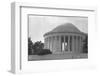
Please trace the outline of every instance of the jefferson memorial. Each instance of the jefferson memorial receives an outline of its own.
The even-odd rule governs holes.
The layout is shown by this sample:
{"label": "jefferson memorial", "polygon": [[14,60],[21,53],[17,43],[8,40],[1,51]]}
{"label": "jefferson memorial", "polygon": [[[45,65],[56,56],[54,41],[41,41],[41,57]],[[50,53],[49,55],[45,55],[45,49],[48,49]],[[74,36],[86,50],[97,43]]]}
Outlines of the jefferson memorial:
{"label": "jefferson memorial", "polygon": [[85,38],[87,34],[82,32],[76,27],[71,23],[67,23],[60,25],[55,28],[49,32],[45,33],[44,36],[44,48],[47,49],[51,49],[49,50],[53,52],[51,53],[82,53],[83,49],[83,41]]}

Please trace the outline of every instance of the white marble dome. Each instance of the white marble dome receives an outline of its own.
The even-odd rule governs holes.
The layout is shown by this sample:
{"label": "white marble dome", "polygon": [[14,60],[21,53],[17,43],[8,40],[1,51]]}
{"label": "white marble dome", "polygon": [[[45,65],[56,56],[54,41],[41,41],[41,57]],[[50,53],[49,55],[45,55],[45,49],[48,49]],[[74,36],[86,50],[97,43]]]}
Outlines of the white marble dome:
{"label": "white marble dome", "polygon": [[59,26],[58,26],[51,31],[52,32],[71,32],[76,33],[80,33],[80,30],[75,27],[76,26],[71,23],[66,23],[64,24],[63,24]]}
{"label": "white marble dome", "polygon": [[55,28],[52,30],[44,34],[45,35],[55,33],[84,33],[80,31],[74,24],[70,23],[66,23],[61,25],[60,25]]}

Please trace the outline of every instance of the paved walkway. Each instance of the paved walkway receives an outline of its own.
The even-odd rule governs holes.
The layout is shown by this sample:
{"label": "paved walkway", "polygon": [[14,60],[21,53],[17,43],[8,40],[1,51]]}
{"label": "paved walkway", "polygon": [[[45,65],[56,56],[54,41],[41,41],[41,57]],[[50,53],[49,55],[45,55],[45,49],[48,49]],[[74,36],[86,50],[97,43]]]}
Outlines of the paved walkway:
{"label": "paved walkway", "polygon": [[65,53],[63,54],[53,54],[38,56],[40,55],[29,55],[28,60],[31,61],[35,60],[33,61],[38,60],[51,60],[64,59],[77,59],[84,58],[88,58],[88,55],[86,54],[71,54],[67,53],[69,54]]}

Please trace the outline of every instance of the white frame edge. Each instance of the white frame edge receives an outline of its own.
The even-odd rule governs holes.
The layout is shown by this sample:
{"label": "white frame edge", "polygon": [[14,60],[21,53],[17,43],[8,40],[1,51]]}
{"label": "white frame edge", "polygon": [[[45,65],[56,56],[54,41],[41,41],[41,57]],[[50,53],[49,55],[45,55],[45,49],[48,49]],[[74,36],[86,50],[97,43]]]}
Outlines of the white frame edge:
{"label": "white frame edge", "polygon": [[11,4],[11,72],[14,73],[19,73],[20,71],[20,60],[19,62],[20,58],[20,52],[19,54],[20,50],[20,7],[19,9],[20,5],[14,2],[12,3]]}

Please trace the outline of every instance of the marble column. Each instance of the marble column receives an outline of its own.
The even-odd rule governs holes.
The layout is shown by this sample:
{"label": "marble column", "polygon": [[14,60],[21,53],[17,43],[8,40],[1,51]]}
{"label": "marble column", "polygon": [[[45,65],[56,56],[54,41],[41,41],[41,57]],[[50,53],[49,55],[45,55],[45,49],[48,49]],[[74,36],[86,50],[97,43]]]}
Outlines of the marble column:
{"label": "marble column", "polygon": [[70,36],[70,50],[72,53],[72,36]]}
{"label": "marble column", "polygon": [[51,41],[51,37],[49,37],[49,48],[51,52],[52,50],[51,45],[52,47]]}
{"label": "marble column", "polygon": [[82,37],[80,35],[80,52],[82,52]]}
{"label": "marble column", "polygon": [[74,42],[75,44],[74,40],[74,36],[72,36],[72,52],[76,51],[75,50],[75,49],[74,46],[75,48]]}
{"label": "marble column", "polygon": [[68,36],[68,51],[70,51],[70,36]]}
{"label": "marble column", "polygon": [[48,37],[47,39],[47,50],[48,48]]}
{"label": "marble column", "polygon": [[48,49],[50,49],[50,45],[49,42],[50,44],[49,40],[49,36],[48,38]]}
{"label": "marble column", "polygon": [[82,36],[81,39],[81,53],[83,51],[83,47]]}
{"label": "marble column", "polygon": [[79,53],[81,50],[81,39],[79,35]]}
{"label": "marble column", "polygon": [[54,51],[54,44],[55,46],[54,41],[54,35],[53,38],[53,53]]}
{"label": "marble column", "polygon": [[47,42],[45,37],[45,48],[47,48]]}
{"label": "marble column", "polygon": [[75,52],[77,52],[77,36],[75,36]]}
{"label": "marble column", "polygon": [[61,36],[59,36],[59,50],[61,53],[62,48],[61,50]]}
{"label": "marble column", "polygon": [[53,36],[53,52],[55,52],[55,36]]}
{"label": "marble column", "polygon": [[77,50],[77,43],[76,39],[77,37],[75,35],[75,46],[74,44],[75,48],[75,54]]}
{"label": "marble column", "polygon": [[57,39],[55,35],[54,42],[54,50],[56,53],[56,45],[57,47],[56,43],[56,39]]}
{"label": "marble column", "polygon": [[78,37],[78,54],[79,52],[79,35]]}
{"label": "marble column", "polygon": [[80,37],[78,35],[78,47],[79,47],[78,51],[80,54]]}
{"label": "marble column", "polygon": [[59,36],[56,36],[56,51],[59,52],[60,52],[59,49]]}
{"label": "marble column", "polygon": [[76,36],[74,36],[74,52],[76,52]]}
{"label": "marble column", "polygon": [[75,41],[76,42],[75,45],[75,51],[77,54],[77,35]]}
{"label": "marble column", "polygon": [[46,39],[46,50],[47,48],[47,37]]}
{"label": "marble column", "polygon": [[46,47],[48,50],[48,38],[46,38]]}
{"label": "marble column", "polygon": [[76,36],[76,53],[78,53],[78,36]]}
{"label": "marble column", "polygon": [[46,37],[44,40],[44,48],[46,48]]}
{"label": "marble column", "polygon": [[65,36],[63,36],[64,38],[64,52],[65,50]]}
{"label": "marble column", "polygon": [[51,37],[51,46],[52,44],[51,49],[52,47],[52,53],[53,51],[53,37]]}
{"label": "marble column", "polygon": [[76,35],[76,52],[78,52],[78,37]]}
{"label": "marble column", "polygon": [[57,52],[58,47],[57,44],[58,46],[57,40],[57,36],[55,36],[55,52]]}

